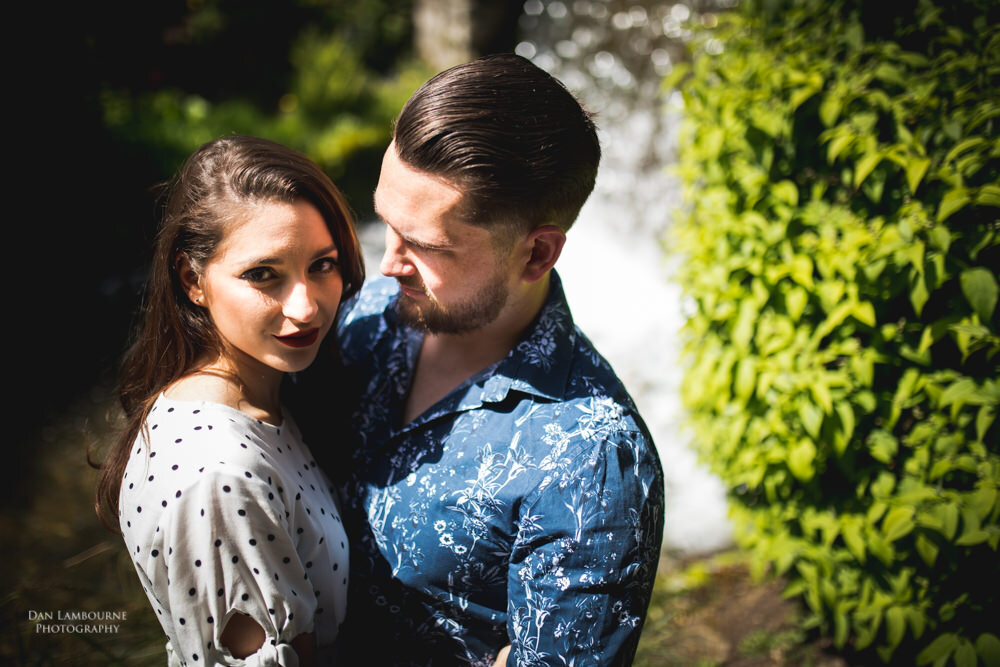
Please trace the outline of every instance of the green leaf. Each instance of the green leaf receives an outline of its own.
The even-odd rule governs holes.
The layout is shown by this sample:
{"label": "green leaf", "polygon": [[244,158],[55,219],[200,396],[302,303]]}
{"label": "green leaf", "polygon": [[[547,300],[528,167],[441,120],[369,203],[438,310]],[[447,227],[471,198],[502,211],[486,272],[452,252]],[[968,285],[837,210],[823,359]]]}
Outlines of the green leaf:
{"label": "green leaf", "polygon": [[842,528],[841,534],[848,549],[851,553],[860,563],[864,564],[866,560],[866,542],[863,536],[861,528],[861,521],[853,517],[847,517]]}
{"label": "green leaf", "polygon": [[940,549],[930,540],[925,535],[918,535],[915,541],[915,547],[922,560],[929,566],[933,566],[937,558]]}
{"label": "green leaf", "polygon": [[868,177],[875,168],[885,157],[883,153],[877,151],[864,154],[858,161],[855,169],[854,180],[853,184],[855,188],[859,187]]}
{"label": "green leaf", "polygon": [[976,651],[970,641],[963,640],[956,649],[954,653],[954,658],[956,667],[976,667],[977,663]]}
{"label": "green leaf", "polygon": [[940,223],[971,202],[970,190],[960,187],[956,187],[946,192],[941,201],[936,219]]}
{"label": "green leaf", "polygon": [[951,241],[951,235],[948,229],[943,226],[934,226],[928,233],[929,240],[931,241],[932,246],[947,254]]}
{"label": "green leaf", "polygon": [[915,524],[913,520],[914,510],[912,507],[896,507],[888,513],[883,523],[882,529],[888,541],[892,542],[910,533],[913,529]]}
{"label": "green leaf", "polygon": [[975,645],[976,651],[979,656],[987,667],[1000,667],[1000,641],[995,634],[987,633],[983,633],[977,639]]}
{"label": "green leaf", "polygon": [[808,481],[813,478],[815,471],[813,464],[816,457],[817,450],[813,442],[807,438],[803,438],[790,448],[788,459],[788,466],[793,475],[801,481]]}
{"label": "green leaf", "polygon": [[840,114],[843,104],[843,97],[840,91],[833,90],[826,93],[819,108],[819,115],[821,120],[826,127],[831,127],[836,121]]}
{"label": "green leaf", "polygon": [[905,171],[907,180],[911,194],[915,195],[918,187],[926,172],[931,163],[931,159],[924,157],[911,157],[906,161]]}
{"label": "green leaf", "polygon": [[906,625],[904,612],[903,609],[897,606],[893,606],[888,609],[886,613],[886,626],[887,640],[890,648],[895,649],[900,643],[904,635]]}
{"label": "green leaf", "polygon": [[946,633],[939,636],[930,643],[917,657],[917,665],[924,665],[929,664],[943,658],[950,656],[959,644],[959,637],[953,633]]}
{"label": "green leaf", "polygon": [[854,141],[855,135],[847,132],[843,132],[835,136],[830,142],[827,147],[827,160],[831,165],[848,145]]}
{"label": "green leaf", "polygon": [[870,436],[870,452],[873,458],[884,463],[889,463],[897,453],[898,449],[898,442],[896,438],[889,433],[883,430],[874,430]]}
{"label": "green leaf", "polygon": [[909,294],[910,300],[916,314],[920,316],[925,305],[929,297],[929,292],[926,283],[926,275],[921,271],[911,270],[911,286]]}
{"label": "green leaf", "polygon": [[979,316],[981,321],[985,323],[990,321],[998,299],[998,287],[996,279],[990,271],[982,266],[963,271],[960,277],[960,283],[963,294],[973,309]]}
{"label": "green leaf", "polygon": [[977,205],[984,206],[1000,207],[1000,186],[994,185],[984,185],[979,189],[975,200]]}

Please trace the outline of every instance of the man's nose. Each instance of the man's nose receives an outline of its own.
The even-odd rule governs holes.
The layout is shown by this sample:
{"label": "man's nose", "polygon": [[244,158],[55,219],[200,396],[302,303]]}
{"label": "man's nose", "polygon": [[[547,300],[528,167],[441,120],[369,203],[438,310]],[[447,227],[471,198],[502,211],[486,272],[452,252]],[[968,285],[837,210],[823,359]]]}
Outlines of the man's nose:
{"label": "man's nose", "polygon": [[385,250],[379,267],[382,274],[389,277],[403,277],[415,274],[416,269],[407,257],[405,244],[398,234],[386,224],[385,243]]}

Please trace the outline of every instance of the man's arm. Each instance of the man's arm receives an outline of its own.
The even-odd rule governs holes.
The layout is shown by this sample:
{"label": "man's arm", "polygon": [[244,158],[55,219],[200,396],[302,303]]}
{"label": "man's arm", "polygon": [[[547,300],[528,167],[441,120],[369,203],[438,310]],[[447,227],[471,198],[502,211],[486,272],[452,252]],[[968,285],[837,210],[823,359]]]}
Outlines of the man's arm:
{"label": "man's arm", "polygon": [[648,606],[658,561],[663,527],[663,498],[662,475],[652,444],[641,432],[617,433],[577,455],[576,460],[560,462],[534,498],[521,508],[519,534],[512,553],[508,575],[508,633],[512,641],[507,665],[628,665],[632,661]]}

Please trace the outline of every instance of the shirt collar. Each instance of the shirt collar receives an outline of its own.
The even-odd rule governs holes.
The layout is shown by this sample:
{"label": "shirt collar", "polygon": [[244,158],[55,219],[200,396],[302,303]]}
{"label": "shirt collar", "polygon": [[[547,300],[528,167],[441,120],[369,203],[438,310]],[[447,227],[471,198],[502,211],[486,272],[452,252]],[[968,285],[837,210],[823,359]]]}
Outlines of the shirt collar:
{"label": "shirt collar", "polygon": [[469,403],[498,403],[504,401],[511,390],[551,400],[559,400],[564,395],[578,334],[558,274],[553,270],[550,274],[549,294],[538,315],[508,355],[496,364],[470,379],[472,383],[462,402],[462,407],[475,407]]}
{"label": "shirt collar", "polygon": [[[501,403],[513,392],[519,392],[547,400],[560,400],[565,393],[578,335],[559,277],[554,269],[550,274],[549,293],[538,315],[505,358],[472,376],[417,419],[402,427],[400,434],[423,428],[430,423],[457,413],[479,408],[484,405]],[[405,394],[410,382],[422,339],[423,333],[405,326],[399,330],[405,333],[397,342],[393,353],[403,355],[406,360],[397,368],[406,369],[407,377],[400,377],[399,394],[400,405],[405,402]],[[389,326],[400,326],[394,309],[390,306],[385,314]]]}

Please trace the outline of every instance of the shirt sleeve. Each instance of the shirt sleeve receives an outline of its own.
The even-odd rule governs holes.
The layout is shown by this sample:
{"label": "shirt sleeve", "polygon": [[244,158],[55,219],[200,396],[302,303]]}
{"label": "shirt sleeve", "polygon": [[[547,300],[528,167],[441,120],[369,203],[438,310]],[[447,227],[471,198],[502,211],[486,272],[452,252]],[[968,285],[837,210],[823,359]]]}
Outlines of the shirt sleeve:
{"label": "shirt sleeve", "polygon": [[[192,486],[177,492],[177,496],[168,500],[158,529],[159,547],[146,556],[154,590],[167,592],[168,601],[161,600],[157,611],[171,640],[170,652],[184,664],[238,664],[252,666],[298,666],[298,656],[289,644],[299,634],[312,631],[317,598],[296,552],[281,494],[266,481],[248,472],[208,471]],[[239,612],[248,615],[263,628],[266,639],[257,652],[240,662],[221,646],[220,638],[230,618]]]}
{"label": "shirt sleeve", "polygon": [[534,498],[520,509],[520,527],[508,570],[508,632],[512,646],[507,665],[631,665],[649,602],[659,556],[663,522],[662,474],[651,443],[638,431],[608,439],[554,470]]}

